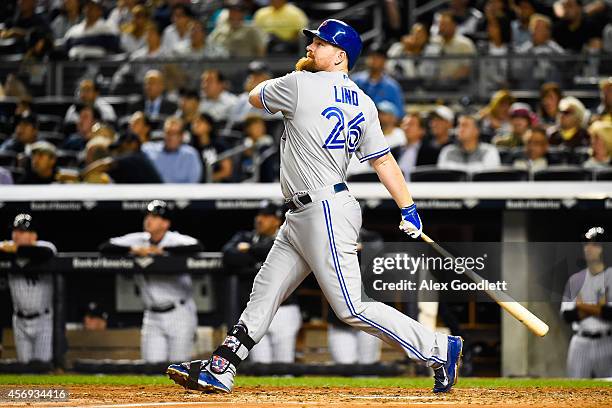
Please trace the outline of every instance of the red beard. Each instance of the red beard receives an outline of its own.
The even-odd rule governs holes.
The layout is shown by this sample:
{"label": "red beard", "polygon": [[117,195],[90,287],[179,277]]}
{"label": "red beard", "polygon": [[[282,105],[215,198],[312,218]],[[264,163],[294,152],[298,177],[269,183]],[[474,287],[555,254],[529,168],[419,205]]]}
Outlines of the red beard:
{"label": "red beard", "polygon": [[296,63],[295,67],[296,71],[302,71],[317,72],[315,61],[314,59],[307,57],[301,57]]}

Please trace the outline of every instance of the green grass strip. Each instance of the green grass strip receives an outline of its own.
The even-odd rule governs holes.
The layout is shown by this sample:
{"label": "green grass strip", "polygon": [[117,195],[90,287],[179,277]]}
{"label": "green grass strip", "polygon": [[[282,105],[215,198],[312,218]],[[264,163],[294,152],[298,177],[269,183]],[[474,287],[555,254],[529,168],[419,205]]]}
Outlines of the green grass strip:
{"label": "green grass strip", "polygon": [[[237,376],[236,381],[236,386],[311,387],[363,387],[382,388],[391,387],[414,388],[430,388],[433,384],[433,378],[412,378],[400,377],[386,378],[366,377],[360,378],[338,377],[259,377]],[[105,375],[0,375],[0,385],[54,385],[59,386],[96,384],[105,385],[163,385],[174,386],[170,380],[162,376]],[[461,378],[458,387],[463,388],[531,388],[544,387],[567,388],[603,387],[612,387],[612,381],[590,380],[527,378]]]}

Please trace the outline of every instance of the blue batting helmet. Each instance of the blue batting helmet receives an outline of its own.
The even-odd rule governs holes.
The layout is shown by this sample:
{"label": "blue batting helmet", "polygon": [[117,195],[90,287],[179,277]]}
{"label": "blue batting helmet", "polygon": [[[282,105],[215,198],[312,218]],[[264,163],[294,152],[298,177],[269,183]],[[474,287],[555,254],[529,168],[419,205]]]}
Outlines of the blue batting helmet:
{"label": "blue batting helmet", "polygon": [[315,30],[304,29],[303,33],[309,38],[317,37],[344,50],[347,54],[348,58],[348,67],[350,71],[355,64],[362,50],[362,41],[357,31],[349,25],[342,21],[334,19],[329,19],[322,22],[320,26]]}

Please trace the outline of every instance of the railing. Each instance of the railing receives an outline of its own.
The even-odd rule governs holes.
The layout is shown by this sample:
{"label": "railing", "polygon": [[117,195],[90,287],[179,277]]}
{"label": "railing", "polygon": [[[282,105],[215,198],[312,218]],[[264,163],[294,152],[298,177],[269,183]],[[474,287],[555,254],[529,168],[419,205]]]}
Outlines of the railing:
{"label": "railing", "polygon": [[[528,98],[538,97],[540,84],[549,81],[557,81],[567,93],[580,97],[598,99],[597,84],[599,80],[612,74],[612,54],[596,54],[554,55],[536,55],[510,54],[506,56],[477,55],[473,56],[425,56],[388,59],[389,66],[399,66],[412,63],[414,72],[409,75],[395,74],[403,88],[408,102],[458,101],[465,96],[476,102],[486,102],[495,90],[505,88],[522,91],[516,96]],[[199,73],[208,68],[219,68],[229,79],[236,91],[242,91],[242,84],[250,59],[238,59],[192,60],[188,59],[148,60],[130,62],[113,60],[69,61],[49,62],[46,66],[47,72],[44,87],[46,95],[73,95],[79,79],[84,77],[97,78],[102,85],[103,94],[110,94],[110,80],[119,67],[127,64],[136,71],[141,67],[153,66],[165,68],[170,67],[186,70],[191,76],[187,75],[184,84],[195,88],[199,83]],[[440,76],[440,68],[456,62],[469,64],[471,68],[469,76],[458,82]],[[266,58],[266,62],[275,74],[281,75],[294,69],[295,57]],[[135,81],[117,88],[114,93],[122,95],[140,93],[141,78],[136,76]],[[4,80],[8,73],[18,71],[20,62],[10,61],[0,63],[0,80]],[[353,72],[365,69],[363,57]]]}

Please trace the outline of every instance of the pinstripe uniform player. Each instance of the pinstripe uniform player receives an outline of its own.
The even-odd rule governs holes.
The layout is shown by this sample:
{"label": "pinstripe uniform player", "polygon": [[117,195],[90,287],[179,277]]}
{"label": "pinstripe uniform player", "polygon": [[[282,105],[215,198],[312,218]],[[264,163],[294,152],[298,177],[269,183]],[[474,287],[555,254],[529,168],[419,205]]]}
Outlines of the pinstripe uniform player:
{"label": "pinstripe uniform player", "polygon": [[237,367],[247,356],[251,348],[264,336],[279,306],[309,273],[313,272],[327,300],[337,316],[346,323],[403,348],[408,356],[434,368],[434,392],[448,392],[457,380],[457,367],[461,356],[462,339],[431,331],[395,309],[382,303],[361,301],[361,277],[357,253],[357,240],[362,221],[360,207],[345,183],[348,164],[354,153],[361,162],[369,161],[400,209],[400,228],[413,238],[418,238],[422,230],[421,221],[400,169],[392,156],[380,126],[375,105],[349,78],[348,73],[355,64],[363,46],[359,34],[343,21],[325,20],[316,30],[303,30],[311,42],[307,47],[307,55],[296,63],[296,71],[282,77],[262,82],[250,92],[249,100],[252,105],[271,113],[282,112],[285,127],[280,146],[281,163],[280,178],[282,192],[290,209],[267,258],[255,279],[250,299],[238,322],[208,360],[171,364],[166,371],[170,378],[182,386],[206,392],[228,392],[232,390]]}
{"label": "pinstripe uniform player", "polygon": [[[134,278],[140,289],[145,309],[141,332],[141,349],[142,359],[152,363],[172,361],[176,359],[188,359],[192,356],[197,326],[197,312],[193,295],[192,280],[188,273],[170,275],[154,274],[149,275],[137,274]],[[171,223],[171,214],[166,202],[159,200],[153,200],[147,206],[143,225],[144,231],[113,238],[101,245],[100,252],[110,254],[130,254],[140,257],[164,255],[192,254],[202,250],[202,246],[195,238],[169,230]]]}
{"label": "pinstripe uniform player", "polygon": [[603,243],[607,241],[604,227],[592,227],[583,236],[584,243],[583,248],[587,266],[582,270],[572,275],[568,281],[565,288],[561,310],[563,316],[575,332],[570,343],[567,359],[567,372],[569,377],[578,378],[591,378],[612,377],[612,267],[606,267],[604,261]]}
{"label": "pinstripe uniform player", "polygon": [[[53,311],[52,307],[53,289],[52,277],[50,273],[41,274],[30,272],[26,269],[21,273],[10,273],[8,277],[14,312],[13,317],[13,328],[18,361],[26,363],[34,360],[38,361],[49,362],[52,358],[53,328]],[[31,265],[47,261],[56,255],[57,250],[51,242],[39,240],[32,216],[28,214],[18,214],[13,221],[12,240],[0,242],[0,252],[4,252],[3,257],[13,258],[18,263],[26,262]]]}

